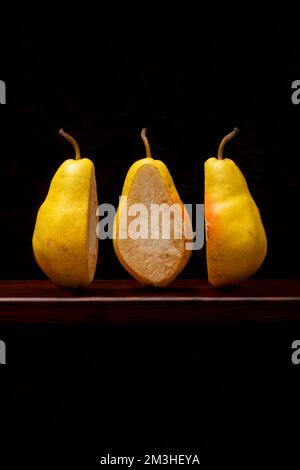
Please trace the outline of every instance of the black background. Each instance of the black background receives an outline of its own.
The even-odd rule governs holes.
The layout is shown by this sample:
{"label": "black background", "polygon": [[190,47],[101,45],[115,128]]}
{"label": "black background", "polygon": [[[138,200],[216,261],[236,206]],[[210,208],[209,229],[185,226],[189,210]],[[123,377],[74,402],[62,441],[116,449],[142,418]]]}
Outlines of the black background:
{"label": "black background", "polygon": [[[63,160],[71,155],[71,148],[57,133],[61,126],[79,141],[83,155],[93,158],[96,167],[99,201],[117,203],[128,167],[145,153],[139,135],[142,127],[147,126],[153,154],[167,164],[183,201],[189,203],[203,202],[203,166],[207,157],[215,155],[220,139],[236,125],[241,132],[225,151],[242,169],[262,216],[268,237],[268,256],[257,277],[297,278],[300,258],[298,249],[299,155],[300,108],[291,103],[291,83],[300,77],[297,27],[291,21],[288,27],[270,17],[271,7],[261,6],[259,12],[245,5],[238,11],[229,9],[231,22],[217,8],[209,14],[178,10],[176,20],[173,8],[163,19],[161,10],[128,10],[126,18],[116,5],[115,15],[85,13],[75,22],[57,10],[55,20],[50,19],[48,6],[39,9],[34,29],[25,20],[21,26],[4,24],[0,34],[1,77],[7,83],[7,106],[0,106],[1,204],[1,252],[0,275],[2,279],[44,279],[32,256],[31,241],[37,210],[45,198],[52,176]],[[16,459],[26,462],[54,460],[58,467],[63,457],[70,463],[82,457],[87,467],[105,452],[136,455],[151,451],[186,453],[196,450],[202,459],[203,468],[216,468],[217,463],[244,468],[250,460],[258,467],[281,461],[288,469],[297,449],[298,390],[299,372],[290,362],[290,345],[300,331],[298,325],[227,327],[178,328],[100,328],[6,327],[0,331],[8,346],[8,365],[0,370],[2,398],[7,414],[6,438],[1,455],[7,454],[11,463]],[[111,241],[101,241],[96,278],[122,278],[128,276],[114,255]],[[206,279],[205,252],[194,253],[182,276]]]}
{"label": "black background", "polygon": [[[33,259],[31,241],[37,211],[46,196],[52,176],[64,159],[72,157],[72,147],[57,134],[61,126],[78,140],[83,155],[92,158],[96,167],[99,202],[117,203],[127,171],[133,162],[145,155],[140,136],[141,127],[147,127],[153,154],[167,164],[183,201],[194,204],[203,202],[204,163],[207,158],[216,154],[220,139],[235,126],[240,127],[240,134],[226,149],[226,155],[232,157],[242,170],[261,213],[268,237],[268,256],[257,277],[298,277],[299,258],[296,208],[299,200],[299,159],[298,155],[299,109],[291,103],[291,82],[297,78],[297,53],[291,27],[290,38],[274,23],[266,22],[267,11],[263,11],[252,23],[206,16],[194,22],[192,15],[180,22],[148,21],[115,22],[110,16],[99,24],[82,20],[81,24],[61,20],[52,27],[37,24],[34,29],[25,25],[8,29],[2,36],[2,78],[7,84],[7,106],[2,106],[0,114],[0,149],[2,157],[1,211],[4,230],[0,233],[2,250],[0,274],[2,278],[22,279],[45,278]],[[99,261],[96,278],[119,278],[128,276],[114,255],[111,240],[99,244]],[[205,249],[194,253],[182,276],[206,278]]]}

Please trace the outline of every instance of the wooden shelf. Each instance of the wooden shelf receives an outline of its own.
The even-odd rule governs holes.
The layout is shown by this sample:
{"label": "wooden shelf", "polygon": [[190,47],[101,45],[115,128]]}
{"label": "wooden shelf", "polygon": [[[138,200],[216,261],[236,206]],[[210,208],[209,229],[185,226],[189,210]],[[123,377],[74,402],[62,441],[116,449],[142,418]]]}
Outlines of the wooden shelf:
{"label": "wooden shelf", "polygon": [[95,281],[85,292],[74,292],[57,288],[49,281],[0,281],[0,324],[31,323],[104,323],[108,324],[175,323],[187,324],[194,323],[300,321],[300,280],[254,280],[247,280],[242,286],[225,290],[214,289],[207,281],[197,280],[177,280],[168,289],[158,289],[144,288],[133,280],[107,280]]}

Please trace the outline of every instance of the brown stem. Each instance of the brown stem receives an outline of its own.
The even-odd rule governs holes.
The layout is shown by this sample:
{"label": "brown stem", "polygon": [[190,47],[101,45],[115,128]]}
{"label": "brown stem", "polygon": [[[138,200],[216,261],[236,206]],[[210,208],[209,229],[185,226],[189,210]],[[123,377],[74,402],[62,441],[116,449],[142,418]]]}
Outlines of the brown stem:
{"label": "brown stem", "polygon": [[141,137],[144,143],[146,150],[146,157],[148,158],[152,158],[149,142],[146,136],[146,134],[147,128],[143,128],[141,132]]}
{"label": "brown stem", "polygon": [[73,137],[63,131],[63,129],[60,129],[59,132],[59,134],[63,136],[67,141],[71,143],[74,148],[75,152],[75,160],[79,160],[81,157],[80,153],[80,149],[77,143]]}
{"label": "brown stem", "polygon": [[223,159],[223,151],[225,146],[239,131],[239,129],[238,128],[234,128],[234,130],[223,138],[219,146],[218,150],[218,154],[217,158],[219,159]]}

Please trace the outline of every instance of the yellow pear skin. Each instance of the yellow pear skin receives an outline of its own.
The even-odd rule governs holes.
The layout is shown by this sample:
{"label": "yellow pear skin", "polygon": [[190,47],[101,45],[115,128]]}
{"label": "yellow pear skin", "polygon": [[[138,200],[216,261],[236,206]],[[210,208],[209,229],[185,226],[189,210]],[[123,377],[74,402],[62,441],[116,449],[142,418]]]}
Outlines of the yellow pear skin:
{"label": "yellow pear skin", "polygon": [[[149,144],[145,134],[147,129],[143,129],[141,136],[146,148],[146,157],[137,161],[130,167],[125,180],[119,205],[114,222],[114,235],[113,239],[115,252],[123,267],[136,279],[142,284],[163,287],[171,283],[188,263],[191,253],[192,228],[190,218],[180,198],[168,169],[163,162],[152,158]],[[177,211],[173,219],[180,222],[177,228],[180,232],[180,238],[174,239],[172,235],[174,226],[170,223],[170,238],[164,240],[159,226],[157,239],[139,239],[123,238],[124,232],[128,235],[128,224],[121,229],[122,218],[135,203],[142,203],[151,214],[151,204],[165,204],[166,209],[173,205]],[[130,216],[127,220],[130,224]]]}
{"label": "yellow pear skin", "polygon": [[80,157],[79,147],[72,137],[60,130],[61,134],[74,146],[76,153],[75,159],[69,159],[63,162],[52,179],[47,196],[38,213],[33,236],[33,249],[36,261],[45,274],[50,278],[53,283],[61,287],[74,289],[87,287],[94,278],[97,263],[98,247],[98,241],[96,233],[97,220],[96,211],[98,206],[94,164],[90,159]]}
{"label": "yellow pear skin", "polygon": [[206,246],[208,277],[209,282],[216,287],[224,287],[238,285],[257,271],[263,262],[267,251],[267,239],[259,211],[249,191],[246,180],[237,165],[230,158],[223,158],[223,149],[226,143],[239,131],[235,128],[234,131],[224,138],[220,145],[217,158],[209,158],[205,163],[205,213],[206,235]]}

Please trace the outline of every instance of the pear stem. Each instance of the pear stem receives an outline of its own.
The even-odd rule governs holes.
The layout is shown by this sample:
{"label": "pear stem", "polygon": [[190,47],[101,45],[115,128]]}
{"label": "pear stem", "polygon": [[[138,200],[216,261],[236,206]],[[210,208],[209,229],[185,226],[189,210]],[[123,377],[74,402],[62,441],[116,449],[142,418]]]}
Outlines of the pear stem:
{"label": "pear stem", "polygon": [[151,151],[148,139],[147,140],[146,134],[147,128],[143,128],[141,132],[141,137],[144,143],[146,150],[146,157],[148,158],[152,158]]}
{"label": "pear stem", "polygon": [[63,136],[67,141],[71,143],[71,144],[74,148],[75,152],[75,160],[79,160],[81,158],[80,149],[75,139],[71,136],[63,131],[63,129],[60,129],[59,132],[59,134]]}
{"label": "pear stem", "polygon": [[219,146],[218,150],[218,154],[217,158],[219,159],[223,159],[223,151],[225,146],[239,131],[239,129],[238,128],[234,128],[234,130],[223,138]]}

